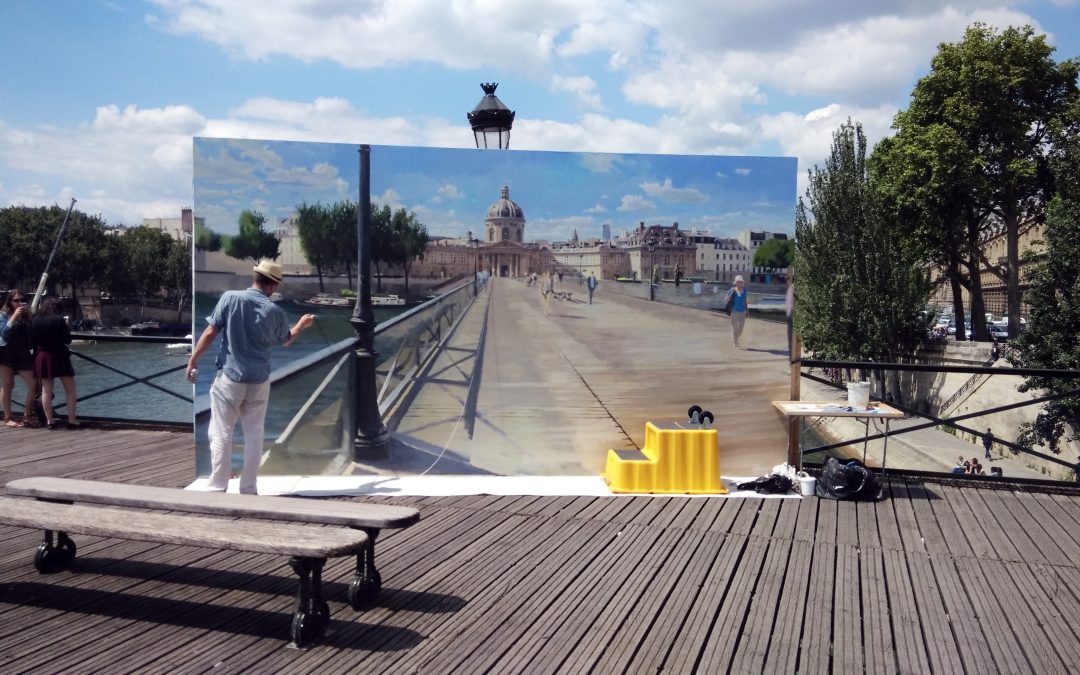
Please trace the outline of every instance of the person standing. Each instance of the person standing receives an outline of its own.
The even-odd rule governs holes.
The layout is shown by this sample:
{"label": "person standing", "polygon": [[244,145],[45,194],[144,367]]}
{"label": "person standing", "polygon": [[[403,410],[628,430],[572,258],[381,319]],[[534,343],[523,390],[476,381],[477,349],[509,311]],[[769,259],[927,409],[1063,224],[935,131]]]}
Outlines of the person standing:
{"label": "person standing", "polygon": [[987,460],[992,460],[991,450],[994,441],[994,437],[990,428],[987,428],[986,433],[982,439],[982,443],[984,447],[984,458]]}
{"label": "person standing", "polygon": [[591,272],[587,281],[587,285],[589,298],[589,303],[591,306],[593,299],[593,295],[598,284],[593,272]]}
{"label": "person standing", "polygon": [[674,284],[677,289],[680,285],[682,276],[682,272],[680,264],[676,263],[674,270]]}
{"label": "person standing", "polygon": [[734,284],[729,290],[723,303],[726,307],[728,302],[732,303],[730,317],[732,336],[735,347],[740,348],[739,341],[744,328],[748,309],[747,302],[747,295],[745,291],[745,282],[742,275],[737,275],[734,280]]}
{"label": "person standing", "polygon": [[65,318],[59,315],[59,300],[53,296],[43,302],[40,310],[34,317],[31,324],[31,333],[34,350],[34,376],[41,387],[40,401],[46,420],[46,426],[50,429],[56,429],[56,423],[52,401],[53,401],[55,378],[59,378],[65,392],[67,428],[79,428],[80,425],[76,418],[76,409],[77,397],[74,372],[68,347],[72,339],[69,327]]}
{"label": "person standing", "polygon": [[[33,409],[36,387],[33,375],[34,366],[31,348],[30,321],[30,308],[24,295],[19,290],[11,290],[0,309],[0,357],[0,402],[2,406],[5,426],[10,427],[32,426],[36,424],[33,414]],[[18,421],[12,413],[12,397],[16,373],[26,386],[23,421]]]}
{"label": "person standing", "polygon": [[551,304],[553,300],[554,292],[554,278],[555,276],[553,272],[546,272],[541,283],[541,293],[545,311],[545,315],[550,316],[551,310]]}
{"label": "person standing", "polygon": [[285,312],[269,299],[283,281],[282,266],[275,262],[263,260],[254,268],[253,286],[241,291],[226,291],[219,300],[190,356],[186,372],[188,381],[193,383],[197,380],[199,359],[213,344],[218,334],[222,337],[220,351],[216,360],[217,371],[210,389],[211,416],[208,433],[210,443],[211,469],[207,490],[221,493],[227,490],[230,473],[234,430],[239,419],[244,435],[244,455],[239,487],[241,493],[257,494],[257,475],[262,455],[265,419],[270,389],[271,349],[278,344],[289,347],[304,330],[314,324],[315,315],[305,314],[290,328]]}

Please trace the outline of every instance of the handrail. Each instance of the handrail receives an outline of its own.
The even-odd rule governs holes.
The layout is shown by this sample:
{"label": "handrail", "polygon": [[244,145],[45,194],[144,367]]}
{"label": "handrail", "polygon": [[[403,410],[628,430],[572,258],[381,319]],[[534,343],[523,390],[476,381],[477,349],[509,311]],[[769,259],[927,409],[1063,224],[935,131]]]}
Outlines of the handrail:
{"label": "handrail", "polygon": [[[1074,380],[1080,378],[1080,371],[1059,369],[1015,368],[995,368],[984,366],[958,366],[837,361],[813,359],[803,359],[800,366],[804,368],[831,368],[894,371],[972,373],[975,377],[1001,375],[1026,377],[1037,376]],[[890,437],[938,426],[946,426],[979,437],[984,436],[984,432],[956,423],[964,420],[1066,398],[1080,396],[1080,388],[1066,392],[1043,396],[1024,401],[979,410],[950,418],[942,418],[890,401],[889,405],[909,415],[925,418],[930,422],[890,431]],[[995,437],[994,443],[1009,448],[1015,453],[1024,453],[1072,469],[1076,468],[1077,464]],[[884,432],[812,448],[804,452],[823,452],[858,443],[885,438]],[[839,389],[840,384],[806,373],[801,373],[801,377]]]}

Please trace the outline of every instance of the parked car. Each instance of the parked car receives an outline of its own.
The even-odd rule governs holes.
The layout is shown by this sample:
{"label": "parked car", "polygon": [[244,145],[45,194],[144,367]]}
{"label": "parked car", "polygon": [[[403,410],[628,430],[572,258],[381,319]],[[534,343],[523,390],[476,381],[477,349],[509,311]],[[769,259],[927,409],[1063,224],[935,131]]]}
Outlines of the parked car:
{"label": "parked car", "polygon": [[997,340],[1008,340],[1008,326],[994,323],[989,326],[989,332],[991,337]]}

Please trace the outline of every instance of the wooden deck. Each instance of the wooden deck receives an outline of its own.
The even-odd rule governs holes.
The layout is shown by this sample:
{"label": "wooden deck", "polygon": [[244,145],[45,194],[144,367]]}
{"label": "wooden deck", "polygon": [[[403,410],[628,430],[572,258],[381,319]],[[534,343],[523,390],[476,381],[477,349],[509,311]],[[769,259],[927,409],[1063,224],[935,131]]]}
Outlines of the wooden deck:
{"label": "wooden deck", "polygon": [[[819,673],[1008,672],[1063,673],[1080,671],[1080,496],[900,480],[892,485],[892,498],[864,505],[820,500],[491,497],[387,499],[421,508],[421,523],[380,537],[378,554],[385,592],[375,609],[356,614],[343,601],[351,570],[348,561],[330,561],[324,576],[332,613],[329,633],[322,644],[304,652],[285,647],[295,579],[281,558],[79,537],[79,556],[71,571],[41,577],[30,563],[40,533],[0,525],[0,669],[4,672],[426,672],[588,672]],[[0,431],[0,481],[43,474],[181,487],[193,477],[190,436],[165,432],[84,430],[78,432],[4,429]]]}

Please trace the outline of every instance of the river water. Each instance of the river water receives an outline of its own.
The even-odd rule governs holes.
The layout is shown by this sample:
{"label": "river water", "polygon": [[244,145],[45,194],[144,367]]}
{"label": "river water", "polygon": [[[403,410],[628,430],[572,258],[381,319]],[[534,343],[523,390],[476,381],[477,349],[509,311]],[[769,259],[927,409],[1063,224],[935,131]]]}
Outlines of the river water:
{"label": "river water", "polygon": [[[192,386],[183,378],[188,356],[168,354],[164,344],[123,342],[77,342],[70,347],[77,354],[86,356],[107,365],[99,365],[77,356],[73,357],[79,398],[78,413],[83,416],[189,423],[193,420],[193,404],[174,395],[192,398]],[[293,324],[302,314],[309,313],[316,315],[315,325],[300,335],[290,347],[276,349],[272,358],[275,369],[356,334],[349,322],[351,310],[314,307],[286,300],[280,304]],[[216,344],[200,361],[200,376],[194,390],[199,394],[207,393],[215,372],[214,363],[218,348]],[[107,393],[102,392],[132,381],[131,377],[114,372],[110,368],[118,370],[137,378],[144,378],[164,391],[142,384],[135,384]],[[203,317],[211,310],[216,298],[196,297],[197,317]],[[400,313],[403,308],[378,308],[374,309],[377,322],[384,321]],[[196,336],[205,324],[205,319],[196,320]],[[15,396],[20,401],[22,395],[17,388]]]}

